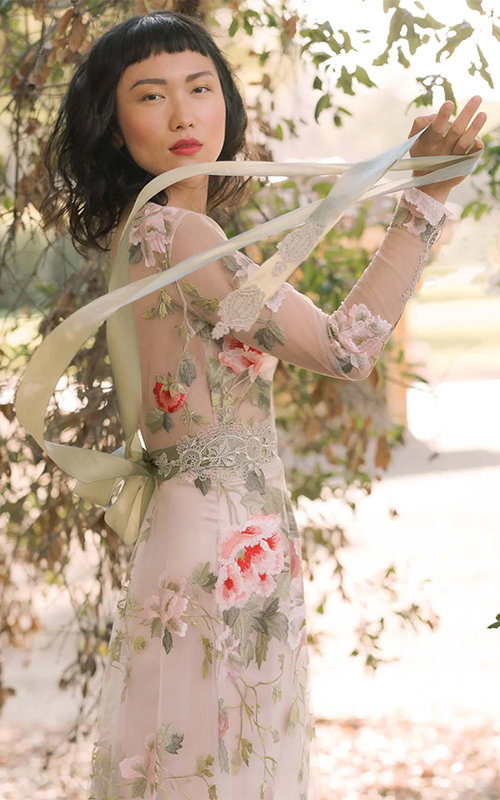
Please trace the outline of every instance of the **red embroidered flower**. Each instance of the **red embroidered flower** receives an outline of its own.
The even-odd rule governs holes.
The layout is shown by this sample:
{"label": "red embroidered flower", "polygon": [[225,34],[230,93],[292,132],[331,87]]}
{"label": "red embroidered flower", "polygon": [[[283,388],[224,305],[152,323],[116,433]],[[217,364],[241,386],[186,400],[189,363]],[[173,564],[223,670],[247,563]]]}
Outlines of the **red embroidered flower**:
{"label": "red embroidered flower", "polygon": [[175,412],[184,405],[187,395],[179,392],[172,395],[167,389],[165,389],[162,383],[158,381],[155,385],[153,391],[156,397],[157,407],[166,412]]}
{"label": "red embroidered flower", "polygon": [[229,334],[224,337],[223,351],[218,354],[219,361],[233,370],[234,374],[239,374],[249,368],[249,376],[252,381],[256,378],[260,371],[260,368],[264,358],[264,352],[245,344]]}

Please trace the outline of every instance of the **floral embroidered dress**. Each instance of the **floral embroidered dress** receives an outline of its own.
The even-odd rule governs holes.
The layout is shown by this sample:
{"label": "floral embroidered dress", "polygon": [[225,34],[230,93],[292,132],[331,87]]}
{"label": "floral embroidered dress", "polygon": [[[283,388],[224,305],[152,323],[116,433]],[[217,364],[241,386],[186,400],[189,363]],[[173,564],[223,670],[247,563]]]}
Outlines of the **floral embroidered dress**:
{"label": "floral embroidered dress", "polygon": [[[370,374],[416,286],[433,242],[438,238],[449,214],[445,207],[416,188],[405,191],[380,249],[338,310],[329,316],[286,281],[264,307],[250,330],[233,330],[220,323],[225,302],[257,265],[239,250],[199,269],[182,279],[133,303],[142,369],[142,435],[158,480],[131,557],[114,620],[103,683],[98,738],[95,742],[87,798],[96,800],[319,800],[309,667],[300,540],[277,447],[272,390],[273,375],[279,359],[335,379],[362,380]],[[219,226],[206,215],[149,201],[139,211],[128,232],[131,282],[175,264],[227,238]]]}

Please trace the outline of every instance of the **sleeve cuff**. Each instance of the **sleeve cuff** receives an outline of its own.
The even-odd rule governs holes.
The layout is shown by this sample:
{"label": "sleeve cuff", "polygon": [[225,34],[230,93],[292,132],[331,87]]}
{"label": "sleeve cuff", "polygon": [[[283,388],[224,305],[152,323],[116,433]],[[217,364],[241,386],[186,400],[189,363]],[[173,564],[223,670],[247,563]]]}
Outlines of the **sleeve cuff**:
{"label": "sleeve cuff", "polygon": [[443,204],[431,196],[417,188],[409,188],[404,191],[400,201],[407,207],[412,205],[412,211],[417,211],[420,216],[433,226],[439,225],[444,215],[448,219],[453,213]]}

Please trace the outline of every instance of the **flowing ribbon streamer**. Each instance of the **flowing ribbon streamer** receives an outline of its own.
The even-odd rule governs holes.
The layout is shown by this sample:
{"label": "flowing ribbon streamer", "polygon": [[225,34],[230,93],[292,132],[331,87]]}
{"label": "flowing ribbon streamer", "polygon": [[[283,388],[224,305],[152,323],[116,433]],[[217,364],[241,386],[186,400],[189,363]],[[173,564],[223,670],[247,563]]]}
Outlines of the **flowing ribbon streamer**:
{"label": "flowing ribbon streamer", "polygon": [[[423,131],[373,158],[351,164],[255,162],[211,162],[180,167],[156,176],[139,193],[122,232],[112,269],[108,292],[74,312],[46,337],[31,357],[16,392],[16,413],[19,421],[58,466],[77,481],[74,494],[106,508],[105,521],[128,545],[136,540],[156,483],[156,477],[139,438],[142,392],[138,341],[132,305],[134,301],[178,280],[222,256],[274,234],[296,227],[278,246],[278,250],[234,291],[258,300],[258,304],[248,311],[256,318],[260,309],[354,203],[377,196],[469,174],[475,167],[481,153],[472,153],[462,156],[403,158]],[[341,175],[326,197],[255,227],[177,264],[169,269],[134,282],[129,283],[128,231],[135,216],[145,203],[162,189],[190,177],[204,175],[284,177],[325,175]],[[125,443],[112,453],[56,443],[44,438],[46,410],[60,378],[86,340],[106,319],[107,323],[107,340]],[[284,245],[288,238],[307,229],[310,234],[306,250],[302,247],[298,261],[283,259]],[[376,184],[388,171],[431,170],[429,174],[401,181]],[[110,505],[113,493],[124,480],[114,504]]]}

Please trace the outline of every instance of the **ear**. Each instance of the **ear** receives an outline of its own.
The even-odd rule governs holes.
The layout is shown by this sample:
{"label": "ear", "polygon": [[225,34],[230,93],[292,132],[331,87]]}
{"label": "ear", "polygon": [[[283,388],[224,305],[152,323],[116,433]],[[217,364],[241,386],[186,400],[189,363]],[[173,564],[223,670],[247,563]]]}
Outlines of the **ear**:
{"label": "ear", "polygon": [[112,134],[112,142],[114,146],[118,149],[119,149],[125,144],[121,135],[118,131],[114,130]]}

